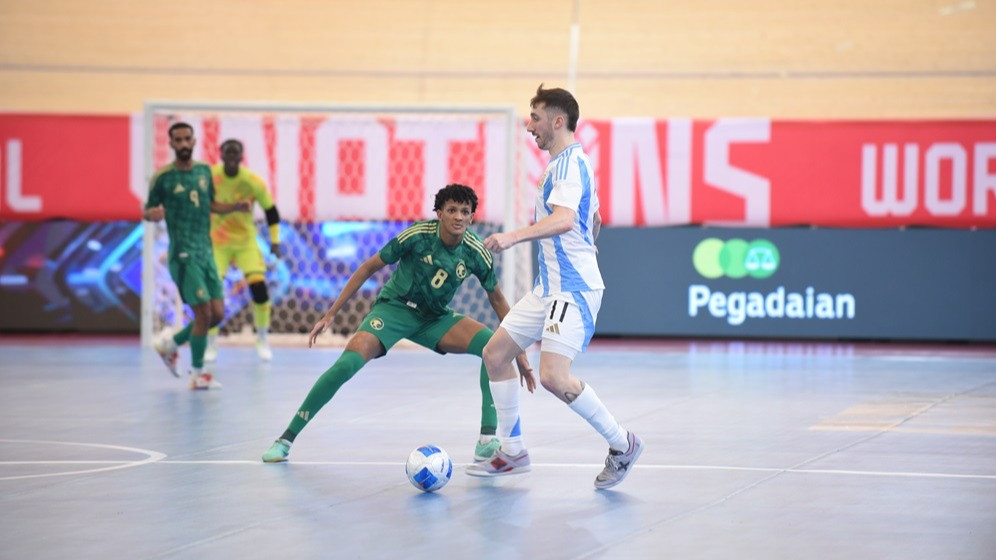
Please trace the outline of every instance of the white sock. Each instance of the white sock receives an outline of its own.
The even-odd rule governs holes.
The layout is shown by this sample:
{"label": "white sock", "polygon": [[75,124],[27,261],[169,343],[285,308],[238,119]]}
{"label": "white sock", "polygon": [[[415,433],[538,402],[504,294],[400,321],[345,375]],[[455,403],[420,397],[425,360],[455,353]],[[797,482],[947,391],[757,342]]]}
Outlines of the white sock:
{"label": "white sock", "polygon": [[601,401],[591,386],[587,384],[582,391],[574,401],[568,405],[571,409],[587,421],[609,444],[610,448],[623,452],[628,450],[627,431],[619,424]]}
{"label": "white sock", "polygon": [[257,327],[257,338],[260,343],[266,344],[268,339],[268,327]]}
{"label": "white sock", "polygon": [[489,383],[495,405],[498,423],[497,432],[503,452],[514,456],[521,452],[523,448],[519,420],[519,381],[516,377],[509,380],[497,382],[492,381]]}
{"label": "white sock", "polygon": [[217,343],[218,335],[214,334],[209,334],[207,338],[207,346],[210,347],[216,347]]}

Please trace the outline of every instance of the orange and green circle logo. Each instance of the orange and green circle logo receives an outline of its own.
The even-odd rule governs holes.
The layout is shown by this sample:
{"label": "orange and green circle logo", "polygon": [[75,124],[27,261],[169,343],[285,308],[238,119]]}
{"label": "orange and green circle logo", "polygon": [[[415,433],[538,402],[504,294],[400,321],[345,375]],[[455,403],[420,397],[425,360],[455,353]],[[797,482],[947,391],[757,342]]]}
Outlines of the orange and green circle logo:
{"label": "orange and green circle logo", "polygon": [[725,241],[717,238],[708,238],[701,241],[693,251],[692,260],[696,271],[705,278],[713,279],[725,276],[731,278],[737,279],[749,276],[756,278],[768,278],[777,270],[780,263],[780,255],[776,246],[768,240],[760,239],[749,242],[736,238]]}

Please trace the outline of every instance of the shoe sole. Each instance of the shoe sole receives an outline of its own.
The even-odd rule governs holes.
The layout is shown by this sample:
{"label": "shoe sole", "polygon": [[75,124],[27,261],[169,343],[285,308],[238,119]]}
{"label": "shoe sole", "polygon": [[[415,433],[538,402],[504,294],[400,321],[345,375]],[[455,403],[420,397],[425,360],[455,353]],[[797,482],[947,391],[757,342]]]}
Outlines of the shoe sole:
{"label": "shoe sole", "polygon": [[275,459],[268,459],[264,458],[262,459],[264,463],[276,463],[287,462],[287,457],[281,457],[283,458]]}
{"label": "shoe sole", "polygon": [[207,390],[222,390],[222,385],[217,382],[211,382],[213,383],[206,386],[200,386],[192,384],[187,386],[192,390],[198,391]]}
{"label": "shoe sole", "polygon": [[643,451],[645,446],[641,445],[636,451],[630,462],[630,465],[619,479],[609,484],[600,486],[596,481],[595,485],[596,489],[602,490],[611,488],[616,486],[625,480],[625,479],[631,471],[636,462],[639,458]]}
{"label": "shoe sole", "polygon": [[471,469],[473,465],[469,465],[465,471],[467,475],[476,477],[489,478],[522,474],[531,471],[531,466],[517,467],[511,470],[494,473],[490,472],[484,472]]}

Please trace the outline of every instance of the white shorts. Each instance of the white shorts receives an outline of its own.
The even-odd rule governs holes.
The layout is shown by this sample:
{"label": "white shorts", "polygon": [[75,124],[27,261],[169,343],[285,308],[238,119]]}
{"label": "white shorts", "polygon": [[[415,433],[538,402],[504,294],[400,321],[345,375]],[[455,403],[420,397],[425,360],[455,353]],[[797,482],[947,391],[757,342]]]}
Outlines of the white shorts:
{"label": "white shorts", "polygon": [[537,341],[542,340],[542,351],[548,351],[563,355],[573,360],[576,355],[586,349],[594,333],[597,316],[601,304],[602,290],[559,293],[542,298],[531,291],[515,304],[501,322],[501,327],[505,329],[520,348],[525,349]]}

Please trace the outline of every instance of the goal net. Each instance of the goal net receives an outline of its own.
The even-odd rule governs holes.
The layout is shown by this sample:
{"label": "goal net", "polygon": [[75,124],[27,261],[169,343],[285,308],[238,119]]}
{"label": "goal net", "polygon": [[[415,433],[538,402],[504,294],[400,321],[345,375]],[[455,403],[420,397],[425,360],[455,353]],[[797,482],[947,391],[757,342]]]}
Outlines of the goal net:
{"label": "goal net", "polygon": [[[526,183],[520,152],[522,128],[512,108],[462,108],[293,105],[153,102],[146,104],[144,118],[146,182],[156,169],[174,160],[167,133],[170,124],[182,121],[192,125],[197,141],[193,158],[213,165],[220,160],[220,143],[229,138],[239,139],[245,147],[243,164],[265,180],[281,216],[281,259],[269,256],[269,235],[262,212],[256,204],[257,240],[267,260],[267,285],[271,303],[271,341],[299,344],[332,303],[356,268],[412,222],[436,217],[432,209],[435,191],[452,182],[473,186],[480,200],[472,229],[483,237],[530,224],[534,192]],[[177,330],[192,320],[191,310],[183,305],[169,273],[166,257],[169,240],[164,223],[145,223],[143,242],[142,343],[147,347],[166,328]],[[220,343],[246,343],[254,339],[251,294],[240,271],[233,267],[220,272],[225,288],[225,318],[220,327]],[[341,344],[358,327],[394,266],[377,272],[338,314],[326,342]],[[503,291],[511,304],[532,287],[532,261],[530,244],[520,244],[496,258],[496,271]],[[471,275],[457,293],[450,307],[495,329],[498,321],[477,279]]]}

